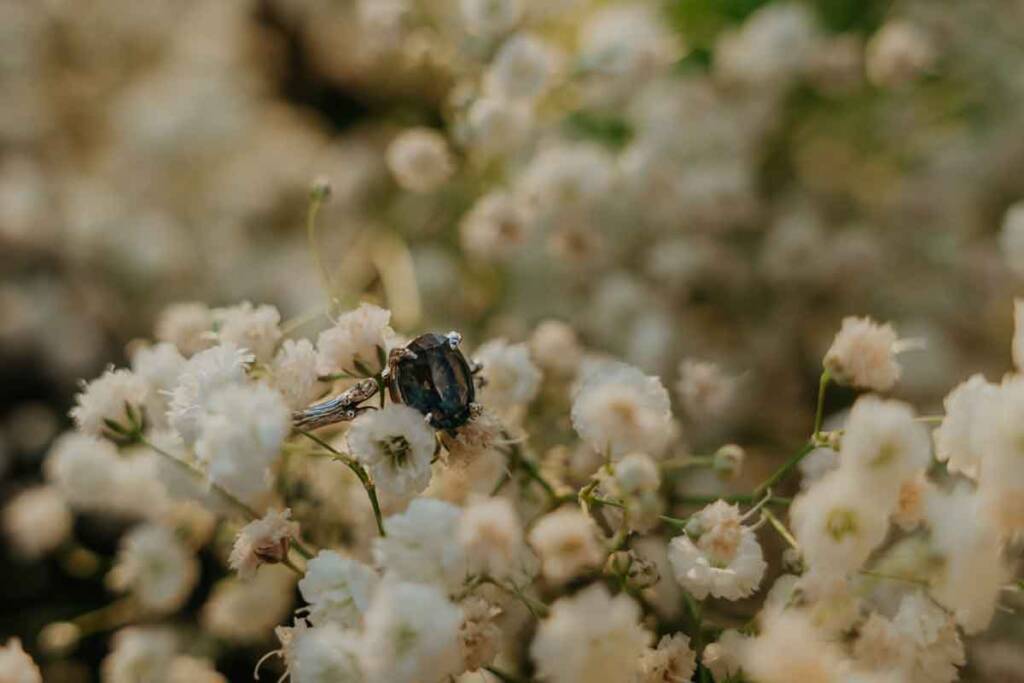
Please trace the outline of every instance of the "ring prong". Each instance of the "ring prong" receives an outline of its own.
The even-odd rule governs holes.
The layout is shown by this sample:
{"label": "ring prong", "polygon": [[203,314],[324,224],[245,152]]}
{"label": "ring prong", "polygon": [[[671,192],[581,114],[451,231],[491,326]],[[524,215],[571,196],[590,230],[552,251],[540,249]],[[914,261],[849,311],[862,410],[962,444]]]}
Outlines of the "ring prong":
{"label": "ring prong", "polygon": [[449,346],[453,349],[457,349],[460,345],[463,338],[460,332],[454,331],[450,331],[445,335],[448,341]]}

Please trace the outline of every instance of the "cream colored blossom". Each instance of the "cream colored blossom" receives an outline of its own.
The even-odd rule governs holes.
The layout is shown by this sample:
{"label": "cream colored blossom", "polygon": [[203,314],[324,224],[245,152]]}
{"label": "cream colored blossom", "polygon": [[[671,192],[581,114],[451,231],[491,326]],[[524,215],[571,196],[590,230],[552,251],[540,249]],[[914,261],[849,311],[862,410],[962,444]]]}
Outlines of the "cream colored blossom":
{"label": "cream colored blossom", "polygon": [[389,326],[391,315],[389,311],[368,303],[363,303],[354,310],[341,315],[332,327],[320,333],[317,341],[318,363],[318,372],[325,375],[342,372],[352,375],[372,375],[381,371],[384,366],[390,342],[395,333]]}
{"label": "cream colored blossom", "polygon": [[887,391],[896,383],[902,371],[896,360],[897,335],[889,324],[879,325],[869,318],[848,317],[843,320],[842,325],[824,359],[824,366],[837,382],[878,391]]}
{"label": "cream colored blossom", "polygon": [[18,554],[28,558],[37,558],[56,549],[71,535],[73,519],[67,504],[60,492],[53,486],[38,486],[19,493],[4,506],[2,514],[2,522],[3,530],[11,546]]}
{"label": "cream colored blossom", "polygon": [[597,568],[605,558],[596,536],[596,530],[588,517],[576,508],[563,507],[542,517],[533,527],[528,536],[530,544],[540,557],[542,564],[542,572],[545,578],[556,583],[564,582],[588,570]]}
{"label": "cream colored blossom", "polygon": [[263,563],[279,563],[287,559],[291,539],[298,535],[299,524],[290,520],[291,512],[288,508],[282,511],[269,510],[262,518],[252,521],[241,529],[237,535],[229,559],[229,564],[238,574],[240,578],[251,578]]}

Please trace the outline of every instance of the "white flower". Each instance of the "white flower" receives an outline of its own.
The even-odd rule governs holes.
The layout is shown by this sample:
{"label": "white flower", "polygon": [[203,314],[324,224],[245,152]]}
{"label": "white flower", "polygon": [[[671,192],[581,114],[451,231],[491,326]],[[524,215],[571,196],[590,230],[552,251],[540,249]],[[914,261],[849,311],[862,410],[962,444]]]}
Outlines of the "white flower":
{"label": "white flower", "polygon": [[612,598],[602,584],[593,584],[571,596],[559,599],[550,607],[550,615],[542,621],[530,649],[530,653],[537,666],[540,677],[551,683],[622,683],[630,680],[652,636],[640,625],[640,610],[634,601],[623,592]]}
{"label": "white flower", "polygon": [[467,671],[475,671],[492,662],[498,652],[502,635],[501,630],[495,622],[495,618],[501,614],[501,610],[480,597],[469,597],[460,604],[463,614],[463,620],[459,632],[463,667]]}
{"label": "white flower", "polygon": [[248,385],[235,385],[225,386],[212,395],[200,420],[200,435],[195,446],[196,457],[206,465],[210,479],[244,501],[251,503],[257,502],[269,491],[269,469],[279,455],[281,444],[291,428],[290,412],[280,394],[262,383]]}
{"label": "white flower", "polygon": [[101,436],[117,433],[112,424],[128,429],[140,418],[149,394],[149,388],[143,379],[128,369],[115,370],[110,368],[103,375],[84,386],[83,391],[76,396],[76,406],[69,412],[77,426],[83,433],[95,436]]}
{"label": "white flower", "polygon": [[580,32],[579,58],[586,67],[607,76],[636,78],[644,76],[652,70],[678,59],[682,52],[677,35],[661,20],[656,9],[640,2],[632,2],[611,5],[600,8],[585,22]]}
{"label": "white flower", "polygon": [[893,88],[901,86],[913,80],[932,65],[937,56],[928,36],[915,25],[907,21],[896,19],[887,22],[872,36],[866,47],[866,71],[869,80],[876,86]]}
{"label": "white flower", "polygon": [[177,385],[179,377],[185,366],[186,360],[174,345],[166,342],[163,342],[148,346],[139,346],[132,355],[131,362],[133,371],[146,382],[150,389],[145,414],[147,424],[165,428],[167,423],[168,394]]}
{"label": "white flower", "polygon": [[417,683],[421,681],[436,681],[459,672],[461,665],[459,630],[463,620],[462,612],[449,601],[437,586],[392,581],[381,583],[365,616],[365,627],[362,638],[361,659],[368,683]]}
{"label": "white flower", "polygon": [[698,420],[707,419],[721,419],[726,417],[735,404],[741,384],[737,378],[729,375],[716,363],[685,358],[679,365],[679,378],[676,388],[684,408],[689,415]]}
{"label": "white flower", "polygon": [[600,453],[609,453],[616,459],[629,452],[637,451],[657,455],[663,451],[673,433],[673,427],[668,393],[657,378],[644,375],[639,369],[620,363],[608,363],[585,378],[575,392],[571,413],[572,423],[578,434],[594,449]]}
{"label": "white flower", "polygon": [[567,211],[578,210],[606,197],[613,184],[615,177],[614,163],[606,151],[594,145],[581,143],[554,146],[544,149],[532,158],[527,168],[522,172],[517,185],[518,193],[531,212],[543,219]]}
{"label": "white flower", "polygon": [[263,563],[278,563],[286,559],[290,545],[290,540],[298,535],[299,528],[298,524],[290,520],[291,512],[289,508],[282,511],[269,510],[262,518],[252,521],[241,529],[237,535],[229,559],[229,566],[237,572],[240,578],[251,578]]}
{"label": "white flower", "polygon": [[2,522],[3,530],[14,550],[24,558],[37,558],[58,548],[71,534],[73,519],[63,496],[54,486],[38,486],[19,493],[4,506],[2,513]]}
{"label": "white flower", "polygon": [[1008,208],[1003,220],[1000,236],[1000,246],[1005,260],[1011,271],[1019,277],[1024,277],[1024,201],[1019,201]]}
{"label": "white flower", "polygon": [[203,303],[174,303],[162,311],[155,324],[155,336],[158,340],[169,343],[177,347],[183,355],[190,356],[212,345],[207,333],[213,328],[214,320],[212,311]]}
{"label": "white flower", "polygon": [[529,345],[532,358],[543,370],[568,377],[575,373],[582,359],[582,352],[574,329],[565,322],[555,319],[547,319],[538,324],[530,338]]}
{"label": "white flower", "polygon": [[876,671],[895,671],[900,673],[900,680],[909,683],[950,683],[958,678],[957,668],[965,663],[964,648],[959,636],[954,619],[920,591],[904,595],[894,618],[890,621],[875,612],[860,629],[860,634],[854,648],[858,663]]}
{"label": "white flower", "polygon": [[509,193],[497,191],[481,197],[462,220],[460,227],[461,243],[464,250],[474,258],[486,260],[499,260],[508,256],[513,249],[522,245],[527,237],[529,226],[520,204]]}
{"label": "white flower", "polygon": [[541,374],[531,361],[528,350],[524,344],[510,344],[502,339],[496,339],[483,344],[473,357],[483,365],[482,374],[485,380],[481,393],[482,402],[498,410],[503,410],[528,404],[534,397],[539,389]]}
{"label": "white flower", "polygon": [[553,49],[546,43],[533,35],[525,33],[519,33],[509,38],[499,49],[485,75],[485,88],[488,93],[508,100],[531,99],[540,96],[550,86],[557,64],[557,58]]}
{"label": "white flower", "polygon": [[696,654],[690,646],[688,637],[680,633],[662,636],[656,648],[646,650],[640,661],[640,671],[634,676],[633,683],[687,683],[691,681],[696,669]]}
{"label": "white flower", "polygon": [[111,652],[102,662],[102,680],[106,683],[163,683],[166,679],[168,669],[174,657],[177,640],[170,630],[162,627],[132,626],[120,630],[113,636]]}
{"label": "white flower", "polygon": [[730,676],[735,676],[740,671],[740,661],[743,651],[748,639],[737,631],[729,628],[721,634],[718,640],[707,645],[702,654],[701,663],[712,672],[715,681],[727,681]]}
{"label": "white flower", "polygon": [[253,353],[257,362],[266,363],[272,358],[277,344],[282,335],[279,325],[280,321],[280,313],[274,306],[264,305],[255,308],[251,302],[246,301],[231,307],[214,309],[212,313],[214,320],[213,338],[220,343],[232,343]]}
{"label": "white flower", "polygon": [[758,588],[767,565],[754,531],[744,526],[738,508],[720,500],[707,506],[694,516],[687,528],[687,533],[673,538],[669,544],[668,556],[676,580],[697,599],[704,599],[709,594],[730,600],[736,600],[750,595]]}
{"label": "white flower", "polygon": [[251,354],[231,343],[220,345],[197,353],[185,364],[175,388],[171,392],[167,416],[168,422],[179,434],[187,446],[192,446],[199,435],[199,421],[204,408],[212,395],[220,388],[244,381],[248,364],[255,360]]}
{"label": "white flower", "polygon": [[896,361],[895,355],[898,338],[890,324],[880,325],[868,318],[847,317],[843,320],[842,325],[824,359],[824,366],[838,383],[879,391],[888,391],[900,377],[901,370]]}
{"label": "white flower", "polygon": [[171,662],[167,674],[167,683],[227,683],[227,679],[217,672],[210,661],[185,655],[177,655]]}
{"label": "white flower", "polygon": [[613,478],[602,477],[602,487],[607,487],[613,497],[618,498],[624,505],[624,513],[613,509],[608,511],[613,524],[619,524],[616,518],[623,513],[631,529],[644,534],[657,526],[664,507],[659,492],[661,478],[657,465],[651,457],[642,453],[629,453],[615,465]]}
{"label": "white flower", "polygon": [[32,659],[24,650],[19,639],[11,637],[4,646],[0,646],[0,679],[6,683],[42,683],[43,679],[40,671]]}
{"label": "white flower", "polygon": [[460,0],[459,5],[462,19],[467,31],[472,34],[487,37],[498,35],[511,29],[519,22],[523,13],[523,5],[522,0]]}
{"label": "white flower", "polygon": [[223,579],[215,584],[209,598],[202,608],[200,620],[204,631],[227,642],[244,644],[264,642],[274,629],[292,611],[295,586],[294,573],[280,565],[270,565],[259,572],[250,580],[240,580],[234,577]]}
{"label": "white flower", "polygon": [[385,521],[387,536],[375,539],[373,550],[376,563],[387,572],[402,580],[435,584],[455,591],[462,585],[466,576],[466,562],[464,553],[458,541],[458,529],[462,512],[459,508],[439,500],[417,497],[408,507],[404,513],[390,516]]}
{"label": "white flower", "polygon": [[1002,559],[1003,543],[996,529],[978,512],[979,502],[976,496],[964,486],[948,494],[931,496],[926,503],[928,525],[931,529],[930,542],[934,560],[940,560],[938,575],[933,579],[930,590],[932,597],[952,612],[966,633],[973,634],[985,629],[993,617],[1001,590],[1007,579],[1009,572]]}
{"label": "white flower", "polygon": [[933,432],[936,458],[947,463],[947,469],[952,473],[959,473],[977,480],[984,453],[986,433],[984,414],[993,408],[992,403],[1000,396],[998,387],[986,381],[982,375],[976,374],[953,389],[943,400],[945,412],[942,422]]}
{"label": "white flower", "polygon": [[357,633],[344,630],[336,624],[330,623],[310,629],[298,621],[294,629],[280,629],[285,649],[289,680],[293,683],[365,683],[359,660],[359,637]]}
{"label": "white flower", "polygon": [[765,614],[759,635],[744,643],[740,649],[742,669],[745,676],[760,683],[789,683],[800,681],[824,683],[841,680],[840,675],[843,669],[844,657],[838,646],[825,638],[805,614],[797,610],[784,610]]}
{"label": "white flower", "polygon": [[334,551],[323,550],[307,564],[306,574],[299,582],[299,590],[309,606],[309,620],[317,626],[332,622],[346,628],[359,626],[370,602],[371,596],[379,579],[374,571],[359,561],[344,557]]}
{"label": "white flower", "polygon": [[410,407],[399,404],[389,404],[386,408],[365,412],[354,420],[347,434],[347,441],[351,454],[369,469],[371,477],[379,489],[398,498],[410,497],[423,491],[429,483],[431,475],[431,463],[437,445],[434,431],[426,424],[422,414]]}
{"label": "white flower", "polygon": [[808,8],[796,2],[781,2],[767,5],[750,15],[740,28],[722,33],[715,46],[714,64],[716,76],[726,81],[752,87],[764,87],[777,86],[799,75],[806,66],[816,41],[817,33],[814,16]]}
{"label": "white flower", "polygon": [[551,582],[560,583],[598,566],[604,561],[605,556],[596,536],[596,531],[589,517],[577,508],[564,507],[547,514],[537,521],[529,533],[529,542],[541,559],[543,575]]}
{"label": "white flower", "polygon": [[474,500],[463,512],[458,529],[458,539],[464,550],[472,573],[481,574],[502,578],[509,575],[518,568],[517,564],[525,550],[523,528],[513,505],[504,498],[490,497]]}
{"label": "white flower", "polygon": [[47,456],[44,466],[47,479],[58,488],[72,506],[85,510],[100,510],[108,508],[113,501],[120,500],[122,493],[119,489],[119,474],[122,463],[115,447],[110,442],[74,432],[68,432],[57,439]]}
{"label": "white flower", "polygon": [[[513,151],[526,140],[534,123],[534,114],[530,105],[522,101],[509,101],[504,98],[484,95],[475,100],[467,112],[468,138],[474,149],[482,152],[486,158]],[[510,231],[510,234],[495,233],[492,226],[480,222],[469,230],[476,229],[480,234],[471,238],[464,232],[469,226],[464,225],[463,244],[473,254],[473,247],[486,247],[488,242],[499,242],[498,246],[517,246],[525,236],[521,231]],[[493,258],[499,254],[490,253],[488,257]]]}
{"label": "white flower", "polygon": [[1024,375],[1013,375],[1007,377],[999,388],[996,398],[989,400],[985,409],[979,417],[980,451],[983,455],[980,467],[978,494],[981,500],[981,510],[1000,533],[1010,535],[1024,529],[1024,469],[1021,464],[1024,453]]}
{"label": "white flower", "polygon": [[108,578],[113,588],[121,592],[130,591],[133,597],[143,608],[154,612],[169,613],[177,610],[183,605],[198,580],[199,568],[197,561],[191,550],[184,545],[171,530],[159,525],[146,523],[137,526],[122,538],[117,561]]}
{"label": "white flower", "polygon": [[294,410],[299,410],[304,408],[321,395],[323,385],[318,380],[318,358],[316,349],[308,339],[293,340],[289,339],[283,342],[271,365],[271,383],[284,397],[289,407]]}
{"label": "white flower", "polygon": [[399,186],[406,190],[416,193],[426,193],[439,189],[451,176],[455,170],[455,164],[445,137],[436,130],[424,127],[417,127],[407,129],[394,138],[388,147],[386,155],[387,165]]}
{"label": "white flower", "polygon": [[340,316],[334,326],[320,333],[317,341],[318,361],[318,372],[324,375],[342,372],[354,375],[372,375],[381,371],[385,365],[389,342],[394,334],[389,325],[391,314],[388,310],[363,302],[359,307]]}
{"label": "white flower", "polygon": [[895,503],[902,483],[927,467],[930,460],[930,439],[925,425],[915,422],[913,411],[907,404],[866,395],[858,399],[852,408],[842,438],[840,452],[840,468],[854,472],[865,482],[870,482],[876,496],[881,500],[886,492]]}
{"label": "white flower", "polygon": [[802,550],[804,558],[811,569],[829,574],[842,574],[859,569],[874,549],[883,542],[889,527],[889,516],[893,502],[891,493],[874,488],[852,474],[840,468],[825,475],[794,501],[790,509],[791,528]]}

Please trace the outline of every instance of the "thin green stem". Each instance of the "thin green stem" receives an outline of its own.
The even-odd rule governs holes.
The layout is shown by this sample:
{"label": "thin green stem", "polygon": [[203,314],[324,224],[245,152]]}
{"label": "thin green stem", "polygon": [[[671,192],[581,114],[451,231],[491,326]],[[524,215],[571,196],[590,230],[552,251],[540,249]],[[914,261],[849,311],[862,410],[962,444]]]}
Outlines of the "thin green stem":
{"label": "thin green stem", "polygon": [[[759,496],[755,494],[736,494],[734,495],[715,496],[711,495],[706,496],[688,495],[675,498],[676,501],[684,504],[703,505],[713,503],[719,500],[723,500],[730,503],[747,504],[760,502],[765,499],[763,495]],[[791,504],[792,498],[773,496],[767,499],[767,503],[772,505],[787,506]]]}
{"label": "thin green stem", "polygon": [[138,613],[137,606],[131,597],[125,597],[92,611],[84,613],[68,621],[79,629],[79,638],[100,632],[112,630],[131,622]]}
{"label": "thin green stem", "polygon": [[[512,466],[521,469],[531,479],[541,486],[550,499],[557,504],[562,500],[552,484],[547,481],[540,472],[536,464],[523,455],[517,443],[512,442],[508,454]],[[511,436],[503,431],[502,436],[506,441],[511,441]]]}
{"label": "thin green stem", "polygon": [[815,447],[813,442],[808,442],[793,456],[755,489],[752,495],[756,500],[765,494],[768,490],[773,488],[791,474],[792,472],[799,464]]}
{"label": "thin green stem", "polygon": [[358,477],[370,500],[379,534],[383,537],[386,536],[381,509],[374,484],[363,466],[348,455],[336,449],[328,443],[310,432],[303,430],[296,431],[332,453],[335,459],[344,464]]}
{"label": "thin green stem", "polygon": [[158,454],[172,462],[195,477],[204,481],[219,495],[229,503],[241,511],[251,520],[257,519],[261,516],[254,510],[225,489],[209,479],[204,471],[194,465],[183,460],[157,446],[144,436],[140,434],[137,438],[142,443]]}
{"label": "thin green stem", "polygon": [[521,683],[521,679],[515,677],[492,666],[484,666],[483,669],[497,678],[503,683]]}
{"label": "thin green stem", "polygon": [[288,568],[300,577],[305,576],[305,571],[299,568],[289,557],[285,556],[281,561],[281,565],[282,564]]}
{"label": "thin green stem", "polygon": [[322,261],[316,237],[317,221],[320,209],[330,193],[328,187],[317,184],[310,193],[310,199],[306,219],[306,228],[308,244],[313,261],[328,300],[328,311],[332,310],[335,299],[330,275]]}
{"label": "thin green stem", "polygon": [[787,543],[792,549],[800,551],[799,543],[788,529],[769,509],[766,508],[761,511],[762,516],[767,519],[772,526]]}
{"label": "thin green stem", "polygon": [[823,418],[825,397],[828,385],[831,379],[831,375],[828,369],[824,369],[820,377],[814,426],[812,436],[812,440],[816,442],[820,434]]}

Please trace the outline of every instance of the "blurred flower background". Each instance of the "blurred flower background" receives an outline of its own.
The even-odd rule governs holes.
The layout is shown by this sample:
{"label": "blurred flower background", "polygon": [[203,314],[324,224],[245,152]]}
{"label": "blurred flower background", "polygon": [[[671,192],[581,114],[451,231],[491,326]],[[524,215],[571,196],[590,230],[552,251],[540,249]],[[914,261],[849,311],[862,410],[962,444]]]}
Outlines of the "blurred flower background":
{"label": "blurred flower background", "polygon": [[[311,336],[362,300],[388,307],[399,334],[460,329],[471,349],[494,337],[529,343],[534,363],[547,372],[573,374],[581,345],[626,360],[669,386],[683,441],[696,454],[736,441],[748,452],[739,491],[764,478],[804,436],[813,416],[822,357],[847,314],[871,315],[924,347],[904,354],[895,395],[937,413],[948,390],[976,371],[996,380],[1009,365],[1013,298],[1024,278],[1024,103],[1024,3],[1019,0],[185,0],[167,3],[125,0],[0,0],[0,497],[5,503],[43,481],[42,460],[66,426],[78,379],[96,377],[108,363],[139,365],[133,340],[152,335],[182,347],[182,329],[207,330],[210,309],[169,304],[200,300],[215,308],[244,300],[277,306],[284,332]],[[68,658],[58,658],[60,633],[40,644],[41,627],[109,604],[107,575],[122,535],[153,501],[141,490],[122,516],[71,514],[45,490],[5,519],[0,572],[0,636],[19,636],[51,681],[95,681],[111,634],[87,636]],[[293,607],[294,581],[281,567],[264,568],[246,589],[229,579],[216,552],[174,560],[199,580],[179,617],[213,635],[205,647],[229,680],[246,680]],[[963,680],[1024,681],[1024,623],[1003,614],[972,649]],[[541,395],[531,417],[547,427],[530,435],[537,450],[563,444],[569,416],[543,407],[560,399]],[[278,601],[264,623],[238,619],[251,601]],[[518,361],[493,341],[478,354],[495,366]],[[830,392],[827,414],[852,404],[852,390]],[[177,548],[136,528],[130,543]],[[710,473],[687,484],[694,493],[719,485]],[[517,391],[497,380],[492,403]]]}

